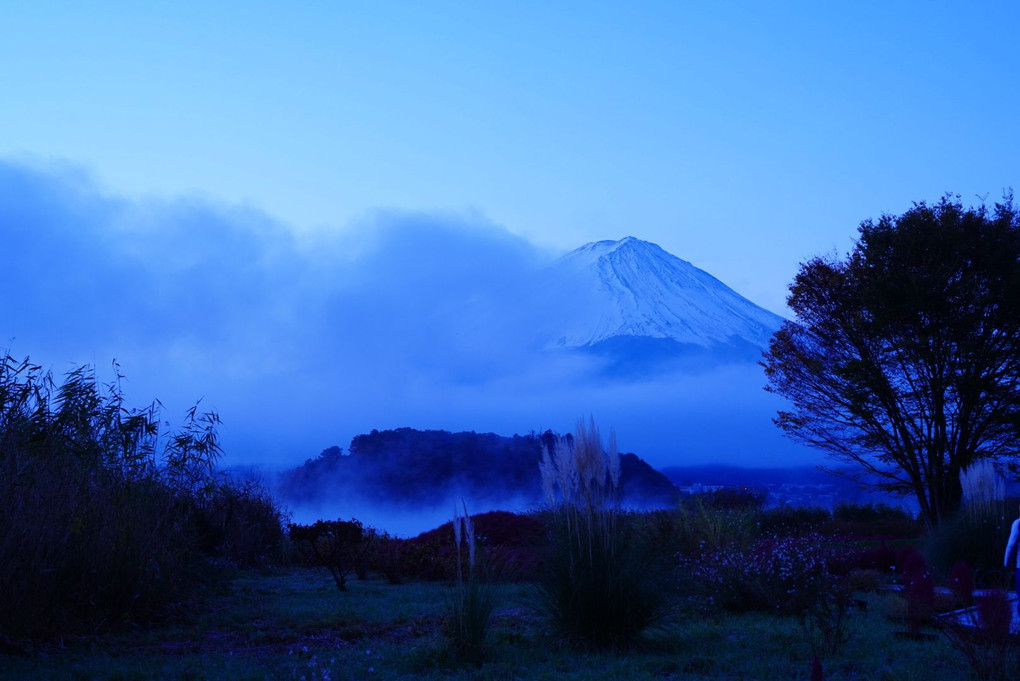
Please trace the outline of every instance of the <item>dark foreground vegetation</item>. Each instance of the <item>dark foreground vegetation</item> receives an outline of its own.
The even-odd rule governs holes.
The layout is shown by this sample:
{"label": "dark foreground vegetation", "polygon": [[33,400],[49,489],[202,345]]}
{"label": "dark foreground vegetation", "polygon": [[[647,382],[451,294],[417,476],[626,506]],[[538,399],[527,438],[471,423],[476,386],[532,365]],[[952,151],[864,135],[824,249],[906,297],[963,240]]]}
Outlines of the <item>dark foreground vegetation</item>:
{"label": "dark foreground vegetation", "polygon": [[[590,650],[562,645],[530,607],[534,595],[530,584],[500,585],[489,627],[485,659],[480,664],[455,662],[449,654],[444,625],[454,587],[438,582],[416,582],[395,586],[374,575],[364,581],[354,580],[343,595],[314,571],[296,568],[237,572],[229,584],[205,595],[179,616],[156,627],[127,627],[95,637],[65,639],[63,643],[36,644],[26,656],[0,657],[0,679],[296,679],[318,680],[423,678],[427,679],[752,679],[786,681],[811,678],[812,650],[810,634],[797,618],[752,612],[738,613],[680,610],[673,621],[649,633],[638,645],[627,650]],[[850,638],[836,653],[819,659],[826,679],[924,679],[952,681],[969,678],[966,660],[943,638],[913,640],[896,635],[905,629],[901,621],[887,618],[900,609],[895,596],[866,593],[867,612],[854,611],[848,623]]]}
{"label": "dark foreground vegetation", "polygon": [[[528,515],[495,512],[471,516],[462,504],[444,527],[404,540],[350,518],[284,527],[282,511],[259,485],[227,478],[217,472],[216,415],[191,410],[176,431],[163,424],[154,405],[140,411],[126,407],[116,381],[103,386],[89,369],[75,369],[58,382],[38,367],[7,357],[0,375],[0,501],[0,678],[194,678],[261,679],[454,678],[912,679],[1010,678],[1020,670],[1020,646],[1009,630],[1011,607],[1002,596],[1007,577],[999,567],[1008,527],[1003,499],[984,498],[932,531],[900,510],[881,506],[845,506],[834,509],[767,508],[762,494],[733,488],[677,499],[670,510],[625,512],[616,500],[621,466],[611,438],[607,446],[593,424],[580,424],[573,437],[550,439],[538,462],[547,510]],[[975,605],[970,629],[937,618],[939,613]]]}
{"label": "dark foreground vegetation", "polygon": [[[0,658],[0,678],[83,678],[356,679],[372,678],[547,679],[929,679],[936,681],[975,678],[965,652],[932,619],[933,612],[957,606],[953,592],[913,595],[888,588],[908,583],[903,571],[910,563],[925,564],[917,524],[896,510],[868,507],[843,508],[834,513],[815,510],[763,510],[752,497],[741,506],[733,494],[688,499],[674,512],[625,515],[629,536],[662,563],[632,565],[636,579],[648,578],[668,607],[632,637],[586,641],[551,615],[545,561],[555,560],[554,533],[540,532],[554,519],[499,513],[474,516],[470,533],[462,523],[459,554],[452,523],[394,546],[376,534],[366,552],[368,569],[359,577],[355,566],[342,592],[325,569],[308,564],[295,550],[290,565],[257,568],[220,567],[215,578],[155,619],[128,621],[54,638],[7,638],[7,654]],[[458,644],[458,598],[472,578],[490,605],[475,650]],[[983,678],[1002,678],[1016,670],[1013,642],[995,654],[1004,673],[986,673]],[[475,537],[474,577],[468,573],[470,557],[463,543],[468,533]],[[398,581],[379,564],[395,560],[401,568]],[[834,528],[862,533],[825,539]],[[872,522],[891,535],[866,535]],[[680,547],[679,559],[665,571],[670,553]],[[943,576],[932,570],[933,584],[943,583]],[[846,563],[825,562],[830,555]]]}
{"label": "dark foreground vegetation", "polygon": [[162,620],[214,579],[219,565],[253,566],[278,561],[283,539],[280,511],[257,483],[226,478],[214,470],[220,451],[217,438],[218,415],[192,408],[176,431],[161,420],[158,402],[141,409],[127,407],[117,376],[108,384],[100,383],[91,367],[74,368],[59,381],[40,367],[8,355],[0,360],[0,615],[0,635],[5,640],[56,640],[69,636],[100,633],[128,625]]}

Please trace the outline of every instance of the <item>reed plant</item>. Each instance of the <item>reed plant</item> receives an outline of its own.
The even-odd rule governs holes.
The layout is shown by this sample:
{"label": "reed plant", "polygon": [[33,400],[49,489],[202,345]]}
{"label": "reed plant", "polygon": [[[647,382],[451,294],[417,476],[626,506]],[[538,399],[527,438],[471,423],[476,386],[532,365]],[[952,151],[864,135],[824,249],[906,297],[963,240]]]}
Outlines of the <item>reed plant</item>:
{"label": "reed plant", "polygon": [[608,447],[604,447],[599,431],[593,419],[579,421],[573,436],[559,438],[543,452],[540,467],[548,509],[548,522],[552,531],[552,545],[544,576],[540,581],[542,608],[559,633],[568,639],[601,648],[630,644],[664,614],[667,602],[653,564],[643,558],[643,547],[629,525],[619,503],[620,461],[614,434],[610,435]]}
{"label": "reed plant", "polygon": [[91,366],[74,367],[59,381],[48,371],[26,359],[18,360],[7,354],[0,358],[0,636],[51,638],[155,617],[190,595],[208,573],[204,562],[202,520],[225,489],[213,469],[220,452],[217,430],[220,418],[213,412],[188,411],[183,426],[172,432],[162,420],[158,401],[142,408],[129,408],[121,388],[121,374],[114,363],[115,380],[102,384]]}
{"label": "reed plant", "polygon": [[960,479],[963,496],[963,507],[973,522],[980,522],[986,518],[1005,515],[1005,499],[1006,495],[1005,480],[998,472],[992,462],[983,458],[960,472]]}
{"label": "reed plant", "polygon": [[1008,516],[1004,480],[990,461],[981,460],[961,472],[960,479],[963,494],[961,510],[929,532],[924,541],[924,552],[931,566],[941,575],[947,575],[953,564],[960,560],[965,561],[981,575],[990,576],[1001,569],[1003,548],[1007,541],[1011,522]]}

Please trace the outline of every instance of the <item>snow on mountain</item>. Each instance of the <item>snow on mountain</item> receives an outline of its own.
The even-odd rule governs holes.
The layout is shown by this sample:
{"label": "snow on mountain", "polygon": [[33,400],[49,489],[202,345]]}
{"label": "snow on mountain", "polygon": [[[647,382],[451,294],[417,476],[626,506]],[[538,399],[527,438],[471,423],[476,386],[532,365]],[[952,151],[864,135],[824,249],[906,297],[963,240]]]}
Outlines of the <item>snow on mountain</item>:
{"label": "snow on mountain", "polygon": [[561,290],[568,293],[563,300],[569,308],[558,315],[557,327],[551,335],[551,346],[561,348],[592,348],[626,339],[652,339],[701,351],[727,347],[754,349],[766,347],[770,337],[783,321],[780,317],[750,302],[712,276],[653,244],[630,236],[618,241],[601,241],[587,244],[565,255],[553,265],[552,274]]}

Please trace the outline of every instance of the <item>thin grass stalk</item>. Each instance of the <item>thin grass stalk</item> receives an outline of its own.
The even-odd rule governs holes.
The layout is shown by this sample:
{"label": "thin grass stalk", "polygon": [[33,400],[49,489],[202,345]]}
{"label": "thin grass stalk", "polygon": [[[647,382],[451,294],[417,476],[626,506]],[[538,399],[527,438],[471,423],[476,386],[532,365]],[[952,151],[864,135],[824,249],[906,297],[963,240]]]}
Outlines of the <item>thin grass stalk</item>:
{"label": "thin grass stalk", "polygon": [[[463,660],[480,664],[484,657],[484,648],[491,615],[495,604],[494,595],[490,585],[484,584],[477,573],[476,558],[476,544],[473,523],[467,510],[466,503],[462,502],[464,514],[462,517],[455,504],[453,523],[456,552],[456,582],[450,610],[447,634],[450,638],[454,654]],[[463,568],[462,540],[467,546],[468,562],[466,580]]]}

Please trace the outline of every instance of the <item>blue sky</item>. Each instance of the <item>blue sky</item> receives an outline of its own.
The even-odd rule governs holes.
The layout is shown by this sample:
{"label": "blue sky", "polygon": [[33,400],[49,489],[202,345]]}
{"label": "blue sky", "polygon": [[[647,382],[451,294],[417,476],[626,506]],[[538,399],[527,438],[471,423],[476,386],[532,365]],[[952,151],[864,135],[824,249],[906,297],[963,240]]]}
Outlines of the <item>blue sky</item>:
{"label": "blue sky", "polygon": [[[55,291],[101,292],[126,281],[125,297],[159,299],[161,305],[131,328],[110,325],[77,348],[88,358],[133,357],[140,376],[150,375],[142,348],[157,346],[189,367],[188,380],[230,363],[207,347],[226,347],[265,324],[291,324],[313,303],[328,309],[342,293],[316,298],[328,278],[358,278],[341,267],[353,254],[442,222],[420,254],[452,237],[456,254],[492,254],[499,243],[523,259],[563,252],[589,241],[637,235],[701,267],[760,305],[783,314],[786,289],[801,260],[850,247],[860,221],[953,191],[969,204],[1019,185],[1020,5],[1013,3],[636,2],[458,2],[7,3],[0,15],[0,198],[7,206],[6,240],[51,263],[53,288],[27,288],[9,272],[6,282],[38,297],[31,305],[54,307]],[[66,330],[20,309],[7,308],[5,337],[16,337],[21,351],[67,355]],[[276,336],[238,360],[238,370],[281,350]],[[88,268],[52,255],[71,244],[92,259]],[[85,306],[79,324],[117,316]],[[306,298],[273,297],[296,282],[306,287]],[[249,267],[252,261],[282,263],[271,277]],[[187,316],[191,292],[216,292]],[[421,419],[438,427],[473,427],[467,411],[449,425]],[[378,337],[399,338],[404,331],[379,322]],[[256,310],[237,301],[255,297],[273,302]],[[186,328],[189,320],[198,326],[167,341],[168,328]],[[381,236],[365,225],[400,224]],[[410,255],[383,258],[399,270]],[[350,428],[376,427],[369,415]],[[29,226],[15,237],[14,218]],[[170,389],[155,378],[144,388]],[[505,429],[526,430],[515,423],[493,423]],[[184,286],[181,272],[198,273]],[[200,394],[222,389],[197,385]]]}
{"label": "blue sky", "polygon": [[295,229],[342,229],[377,209],[474,212],[541,245],[562,251],[593,240],[631,235],[645,238],[711,272],[756,302],[779,312],[798,262],[818,253],[847,248],[859,222],[953,190],[969,200],[1018,185],[1016,117],[1020,95],[1020,7],[1013,3],[654,3],[276,2],[70,3],[32,2],[4,7],[0,48],[0,156],[79,164],[110,193],[134,197],[195,195],[256,207]]}

